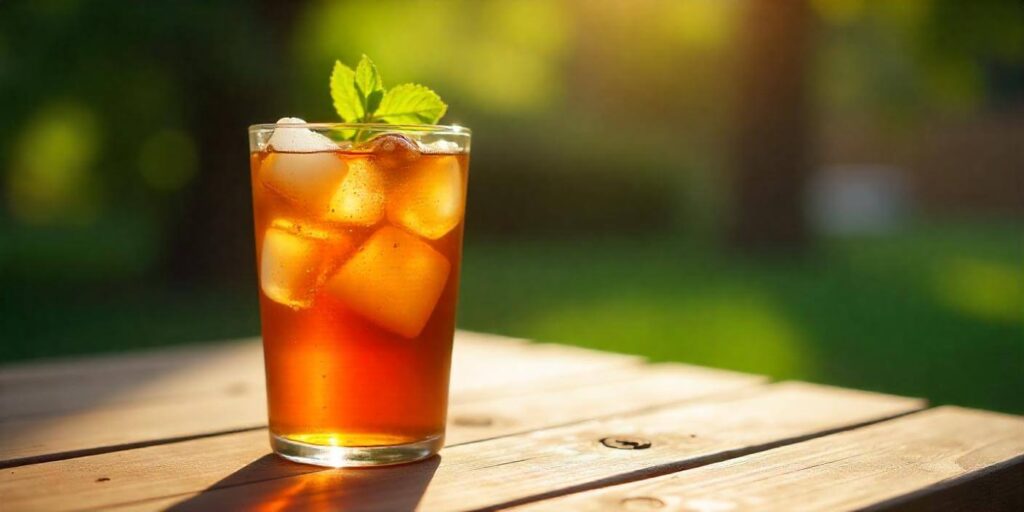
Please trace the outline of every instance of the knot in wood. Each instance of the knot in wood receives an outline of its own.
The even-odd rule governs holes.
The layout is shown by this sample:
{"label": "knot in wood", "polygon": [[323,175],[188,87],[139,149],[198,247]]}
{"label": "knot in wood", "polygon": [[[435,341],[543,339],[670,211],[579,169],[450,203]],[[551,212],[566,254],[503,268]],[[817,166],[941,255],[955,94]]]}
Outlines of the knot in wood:
{"label": "knot in wood", "polygon": [[649,497],[642,496],[638,497],[628,497],[623,499],[618,503],[621,507],[627,510],[643,510],[660,509],[666,506],[665,502],[655,497]]}
{"label": "knot in wood", "polygon": [[615,449],[632,450],[640,450],[650,448],[652,443],[645,439],[627,436],[611,436],[600,439],[600,441],[604,446]]}

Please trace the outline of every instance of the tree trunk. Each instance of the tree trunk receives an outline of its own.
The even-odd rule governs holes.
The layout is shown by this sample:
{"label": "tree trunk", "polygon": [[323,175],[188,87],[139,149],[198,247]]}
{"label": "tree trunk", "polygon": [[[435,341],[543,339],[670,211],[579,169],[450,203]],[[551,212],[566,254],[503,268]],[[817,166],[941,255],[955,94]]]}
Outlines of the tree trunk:
{"label": "tree trunk", "polygon": [[741,45],[737,130],[734,153],[735,207],[731,237],[733,246],[745,252],[798,251],[808,246],[809,236],[804,207],[805,184],[812,168],[810,135],[809,78],[812,43],[811,36],[812,14],[805,0],[753,0],[748,3]]}

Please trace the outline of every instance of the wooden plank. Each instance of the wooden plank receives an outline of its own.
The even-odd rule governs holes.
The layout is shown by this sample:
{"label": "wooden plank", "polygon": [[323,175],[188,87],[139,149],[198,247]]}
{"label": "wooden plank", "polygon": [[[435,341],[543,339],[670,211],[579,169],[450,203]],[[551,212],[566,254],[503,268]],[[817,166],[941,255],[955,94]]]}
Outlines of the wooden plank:
{"label": "wooden plank", "polygon": [[974,486],[1002,474],[1004,479],[1019,475],[1024,467],[1024,418],[996,413],[950,407],[942,407],[873,425],[682,472],[535,503],[515,510],[593,510],[659,508],[674,510],[858,510],[866,507],[933,510],[979,510],[1024,510],[1024,479],[1016,480],[1015,485],[987,486],[998,492],[979,494]]}
{"label": "wooden plank", "polygon": [[[0,365],[0,386],[24,384],[32,386],[43,384],[62,384],[74,379],[91,378],[105,381],[113,370],[119,373],[149,373],[178,368],[182,364],[205,359],[215,354],[222,348],[244,345],[254,354],[261,358],[260,338],[255,337],[200,344],[189,344],[95,356],[49,359]],[[455,341],[465,349],[471,351],[477,348],[486,349],[496,347],[521,348],[531,343],[526,340],[498,335],[459,330],[455,334]]]}
{"label": "wooden plank", "polygon": [[526,394],[520,393],[488,400],[453,404],[449,415],[447,443],[453,445],[557,426],[634,411],[638,411],[697,398],[725,393],[764,383],[766,379],[762,377],[674,364],[662,364],[640,367],[628,367],[615,372],[604,372],[604,380],[571,387],[562,385],[552,389],[542,389]]}
{"label": "wooden plank", "polygon": [[0,419],[30,416],[55,415],[111,404],[144,404],[159,400],[182,399],[220,393],[230,395],[250,391],[259,394],[263,393],[262,351],[258,341],[252,339],[206,345],[194,345],[129,354],[10,366],[0,369]]}
{"label": "wooden plank", "polygon": [[[37,415],[56,415],[111,404],[150,404],[155,400],[203,396],[220,392],[230,395],[249,390],[257,395],[264,393],[262,351],[258,338],[201,345],[191,345],[114,355],[0,366],[0,419]],[[490,388],[511,386],[542,378],[578,373],[582,374],[617,366],[642,363],[642,358],[571,347],[530,343],[525,340],[465,331],[456,331],[453,365],[461,370],[452,377],[452,392],[490,397]],[[503,365],[478,365],[482,361],[503,360]],[[536,361],[535,356],[546,356],[546,361]]]}
{"label": "wooden plank", "polygon": [[[657,365],[652,367],[625,367],[606,371],[602,382],[584,382],[568,388],[561,379],[546,379],[562,393],[554,393],[550,390],[527,394],[515,390],[503,396],[503,388],[495,388],[493,400],[465,403],[455,402],[451,405],[447,439],[449,443],[462,443],[546,427],[728,391],[761,383],[764,379],[756,376],[677,365]],[[32,418],[0,422],[0,467],[8,467],[131,448],[150,443],[176,441],[193,437],[256,429],[267,425],[264,396],[241,395],[234,397],[213,396],[209,398],[132,407],[117,406],[67,415],[60,418]]]}
{"label": "wooden plank", "polygon": [[1018,458],[987,471],[973,473],[945,484],[935,486],[901,500],[883,503],[864,510],[883,511],[898,510],[902,512],[932,512],[941,511],[970,512],[981,510],[992,512],[1019,512],[1024,510],[1024,460]]}
{"label": "wooden plank", "polygon": [[[451,405],[447,444],[466,443],[546,427],[561,425],[607,415],[646,408],[743,388],[763,383],[762,377],[677,364],[664,364],[644,367],[627,367],[606,371],[602,382],[564,388],[558,394],[547,391],[530,394],[517,393],[485,402]],[[122,407],[67,416],[62,423],[45,428],[34,418],[20,424],[16,422],[0,423],[0,439],[13,440],[0,448],[7,467],[111,451],[97,448],[130,448],[133,440],[160,439],[180,440],[183,433],[209,430],[211,421],[223,427],[236,426],[238,431],[266,426],[263,396],[254,401],[247,397],[230,401],[215,398],[204,401],[193,401],[186,404],[155,404],[147,409],[135,409],[126,418]]]}
{"label": "wooden plank", "polygon": [[[602,373],[610,369],[642,364],[644,359],[637,356],[605,352],[571,346],[526,342],[509,338],[495,337],[505,342],[501,351],[496,350],[494,345],[483,342],[468,344],[456,344],[453,354],[453,367],[459,367],[459,372],[452,371],[451,381],[451,397],[453,401],[465,402],[491,399],[497,390],[503,396],[518,393],[530,393],[540,389],[551,389],[553,381],[560,380],[570,386],[576,383],[600,381]],[[484,335],[477,333],[466,333],[473,339],[479,341],[490,339],[493,335]],[[530,386],[534,383],[540,384],[538,389]]]}
{"label": "wooden plank", "polygon": [[71,382],[79,382],[84,379],[106,380],[112,371],[124,374],[161,372],[169,368],[174,369],[183,363],[191,363],[216,354],[218,350],[243,345],[255,354],[260,351],[260,338],[242,338],[208,343],[194,343],[97,355],[53,358],[0,364],[0,386],[9,387],[13,386],[34,387]]}
{"label": "wooden plank", "polygon": [[0,421],[0,468],[68,458],[225,433],[264,428],[267,422],[265,399],[262,395],[218,396],[193,398],[186,401],[162,402],[146,405],[97,407],[93,410],[69,413],[59,417],[29,417]]}
{"label": "wooden plank", "polygon": [[[696,466],[912,411],[922,406],[918,400],[797,383],[757,387],[725,399],[707,400],[446,448],[438,459],[422,464],[370,470],[328,470],[287,463],[267,454],[264,431],[247,432],[9,469],[0,472],[0,492],[10,507],[20,510],[61,510],[71,508],[112,508],[117,505],[136,510],[161,509],[172,506],[182,510],[250,509],[261,505],[303,508],[322,506],[329,508],[391,510],[418,503],[426,509],[464,509],[508,505],[578,490],[656,475]],[[646,450],[623,450],[604,447],[601,438],[644,438],[653,444]]]}
{"label": "wooden plank", "polygon": [[[109,357],[83,363],[84,369],[57,365],[88,382],[111,385],[99,377],[106,374],[126,391],[85,408],[48,414],[0,418],[0,467],[67,458],[149,444],[265,427],[266,411],[260,346],[249,343],[234,343],[165,354],[173,363],[160,366],[161,358],[143,353],[137,360],[129,357]],[[464,401],[493,399],[591,383],[636,379],[638,358],[568,347],[564,348],[487,335],[459,332],[453,357],[453,408]],[[62,383],[45,385],[48,394],[63,389],[60,399],[69,402],[84,385],[77,379],[69,381],[61,373],[38,367],[47,378],[34,380]],[[524,427],[508,420],[516,411],[505,408],[489,409],[502,412],[498,422],[478,431]],[[32,374],[15,369],[7,376],[33,380]],[[694,380],[710,386],[727,381],[719,371],[719,379]],[[3,387],[0,397],[25,400]],[[461,418],[478,417],[480,411],[469,411]],[[158,370],[164,372],[153,381],[146,381]],[[89,394],[103,388],[85,386]]]}

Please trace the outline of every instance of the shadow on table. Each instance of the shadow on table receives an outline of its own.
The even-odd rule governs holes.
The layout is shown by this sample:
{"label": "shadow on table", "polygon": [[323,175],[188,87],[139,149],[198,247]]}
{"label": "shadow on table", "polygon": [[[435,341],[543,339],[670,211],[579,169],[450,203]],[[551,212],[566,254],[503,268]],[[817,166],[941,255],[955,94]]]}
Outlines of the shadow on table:
{"label": "shadow on table", "polygon": [[254,461],[211,486],[199,494],[167,509],[174,512],[215,510],[280,511],[387,510],[402,511],[415,509],[431,481],[440,462],[440,456],[435,456],[421,462],[390,467],[366,468],[326,469],[292,463],[269,454]]}

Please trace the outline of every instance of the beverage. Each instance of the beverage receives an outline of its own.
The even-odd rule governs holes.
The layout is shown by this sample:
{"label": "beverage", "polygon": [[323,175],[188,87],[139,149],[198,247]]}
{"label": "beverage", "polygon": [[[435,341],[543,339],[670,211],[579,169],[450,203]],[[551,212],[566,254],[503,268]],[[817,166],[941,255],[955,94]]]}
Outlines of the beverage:
{"label": "beverage", "polygon": [[[415,127],[276,124],[250,127],[251,167],[260,304],[266,369],[270,433],[275,451],[291,460],[332,466],[386,464],[419,459],[435,453],[443,443],[450,362],[462,244],[469,135],[463,128],[436,126]],[[358,143],[337,143],[327,136],[356,131]]]}

